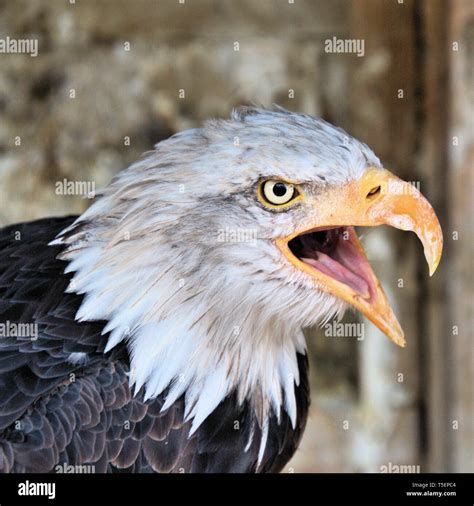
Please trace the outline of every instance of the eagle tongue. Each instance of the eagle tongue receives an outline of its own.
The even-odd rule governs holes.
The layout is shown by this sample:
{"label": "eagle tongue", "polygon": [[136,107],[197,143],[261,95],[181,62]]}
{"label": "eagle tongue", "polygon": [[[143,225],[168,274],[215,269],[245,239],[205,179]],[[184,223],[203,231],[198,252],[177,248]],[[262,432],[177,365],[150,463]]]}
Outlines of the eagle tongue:
{"label": "eagle tongue", "polygon": [[324,274],[331,277],[336,280],[349,286],[365,298],[369,298],[370,294],[369,285],[364,279],[353,272],[340,263],[324,253],[318,251],[317,259],[303,257],[301,260],[322,272]]}

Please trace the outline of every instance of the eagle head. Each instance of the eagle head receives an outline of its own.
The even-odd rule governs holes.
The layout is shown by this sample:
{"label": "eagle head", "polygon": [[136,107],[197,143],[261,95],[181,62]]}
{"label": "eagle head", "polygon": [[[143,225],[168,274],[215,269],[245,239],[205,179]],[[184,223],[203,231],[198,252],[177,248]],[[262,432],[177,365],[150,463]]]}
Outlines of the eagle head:
{"label": "eagle head", "polygon": [[185,394],[187,417],[193,420],[193,431],[230,391],[237,391],[240,401],[250,398],[262,423],[270,411],[284,409],[295,423],[294,385],[299,382],[296,354],[306,349],[301,329],[342,314],[348,305],[357,308],[399,346],[405,344],[403,332],[365,255],[353,226],[375,226],[385,224],[415,232],[422,242],[431,273],[438,267],[442,248],[442,233],[433,209],[417,189],[386,171],[371,149],[326,121],[280,109],[268,110],[246,107],[235,110],[230,119],[207,121],[202,128],[185,131],[159,143],[154,150],[116,176],[87,211],[54,241],[65,246],[60,258],[68,261],[67,271],[74,273],[68,290],[85,295],[76,319],[108,321],[104,332],[108,350],[125,340],[131,356],[131,380],[137,392],[144,386],[146,397],[154,397],[167,390],[164,409]]}

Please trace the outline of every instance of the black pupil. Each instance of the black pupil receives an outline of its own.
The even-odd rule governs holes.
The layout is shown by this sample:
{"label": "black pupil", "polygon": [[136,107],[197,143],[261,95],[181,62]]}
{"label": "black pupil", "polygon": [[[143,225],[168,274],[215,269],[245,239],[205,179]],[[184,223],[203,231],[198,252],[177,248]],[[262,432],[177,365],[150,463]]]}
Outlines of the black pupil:
{"label": "black pupil", "polygon": [[276,183],[273,187],[273,193],[278,197],[282,197],[287,192],[287,188],[285,184],[283,183]]}

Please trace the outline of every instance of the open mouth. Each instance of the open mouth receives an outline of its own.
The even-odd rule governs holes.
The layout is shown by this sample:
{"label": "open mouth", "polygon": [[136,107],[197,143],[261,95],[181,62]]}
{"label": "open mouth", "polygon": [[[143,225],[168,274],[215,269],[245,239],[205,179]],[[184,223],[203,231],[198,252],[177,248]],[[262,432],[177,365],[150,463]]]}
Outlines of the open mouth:
{"label": "open mouth", "polygon": [[366,255],[353,226],[344,225],[338,226],[318,227],[304,231],[292,237],[277,239],[276,244],[288,261],[297,269],[307,274],[316,282],[319,289],[327,292],[352,305],[373,322],[397,344],[404,346],[403,332],[392,310],[379,281],[368,262]]}
{"label": "open mouth", "polygon": [[353,239],[356,235],[353,227],[339,227],[319,229],[301,234],[289,241],[288,246],[292,254],[301,261],[328,277],[348,287],[365,299],[371,301],[375,294],[375,289],[370,274],[370,266],[365,256]]}
{"label": "open mouth", "polygon": [[[441,257],[443,240],[440,225],[432,208],[426,199],[408,183],[404,182],[386,170],[369,167],[360,178],[340,186],[329,186],[316,196],[306,196],[308,217],[298,230],[287,236],[275,238],[275,244],[287,263],[313,280],[318,290],[326,292],[348,303],[370,320],[395,343],[401,346],[405,345],[404,335],[380,282],[373,271],[353,226],[372,227],[382,225],[390,225],[400,229],[415,232],[423,244],[425,256],[430,270],[430,275],[434,273]],[[390,191],[391,186],[395,185],[398,191]]]}

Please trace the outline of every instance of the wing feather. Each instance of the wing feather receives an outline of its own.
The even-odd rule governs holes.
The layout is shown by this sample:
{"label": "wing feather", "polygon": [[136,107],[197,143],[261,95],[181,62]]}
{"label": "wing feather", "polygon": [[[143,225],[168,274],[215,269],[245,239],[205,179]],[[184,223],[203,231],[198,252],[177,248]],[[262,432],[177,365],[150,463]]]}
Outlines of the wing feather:
{"label": "wing feather", "polygon": [[[298,443],[306,416],[308,400],[305,359],[300,357],[300,375],[302,382],[296,392],[299,417],[297,427],[293,430],[287,416],[282,413],[279,424],[275,415],[270,419],[271,429],[262,464],[257,465],[261,432],[252,409],[247,402],[239,404],[234,393],[225,399],[190,438],[190,422],[184,422],[184,396],[162,413],[166,392],[156,399],[144,401],[143,390],[133,397],[129,383],[129,361],[126,346],[118,345],[110,353],[104,353],[107,336],[101,335],[106,322],[76,322],[75,317],[83,297],[65,292],[72,275],[64,273],[66,262],[55,259],[61,248],[47,245],[58,233],[72,223],[76,217],[65,217],[15,225],[0,230],[0,322],[35,324],[38,338],[29,335],[7,336],[0,338],[0,472],[54,472],[57,466],[93,466],[94,472],[227,472],[279,471],[286,462]],[[84,360],[79,363],[69,358],[74,353],[83,353]],[[16,232],[20,232],[21,241],[15,240]]]}

